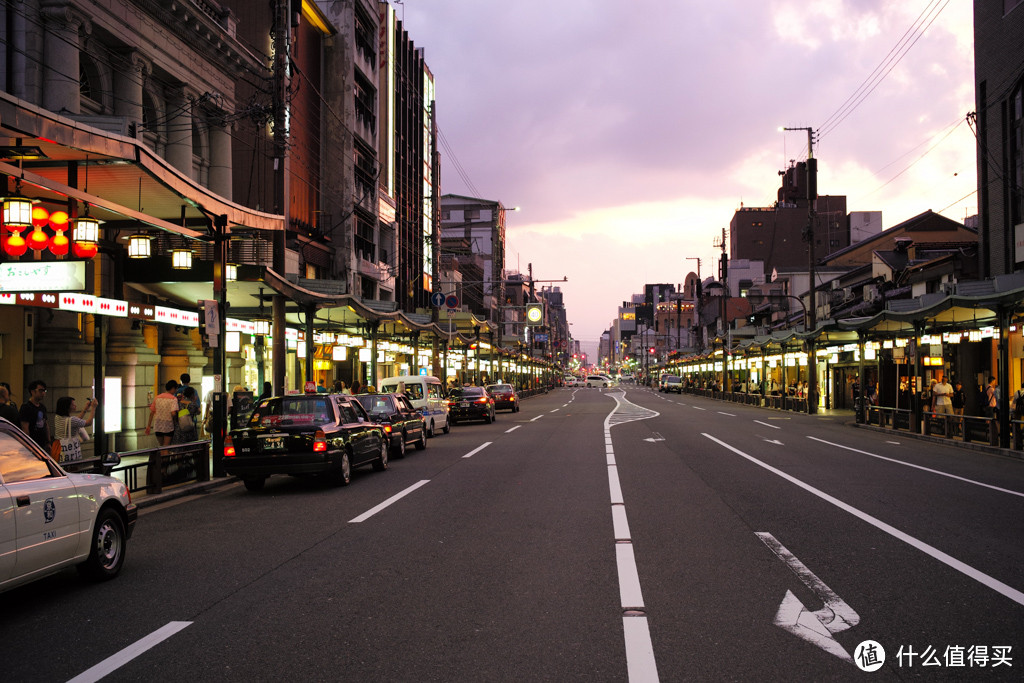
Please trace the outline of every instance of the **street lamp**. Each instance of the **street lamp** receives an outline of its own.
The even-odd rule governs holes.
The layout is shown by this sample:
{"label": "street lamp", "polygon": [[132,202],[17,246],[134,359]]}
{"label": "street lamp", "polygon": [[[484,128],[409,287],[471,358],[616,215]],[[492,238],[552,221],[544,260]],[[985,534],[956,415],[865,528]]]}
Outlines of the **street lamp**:
{"label": "street lamp", "polygon": [[[817,197],[816,180],[817,162],[813,155],[814,131],[812,127],[781,127],[781,131],[806,131],[808,139],[808,155],[806,163],[807,178],[806,183],[806,195],[808,203],[808,222],[805,234],[808,244],[809,299],[810,305],[806,307],[806,330],[812,335],[817,325],[816,321],[815,292],[816,286],[814,238],[815,204]],[[808,414],[815,414],[818,398],[814,339],[809,335],[806,341],[808,354]]]}

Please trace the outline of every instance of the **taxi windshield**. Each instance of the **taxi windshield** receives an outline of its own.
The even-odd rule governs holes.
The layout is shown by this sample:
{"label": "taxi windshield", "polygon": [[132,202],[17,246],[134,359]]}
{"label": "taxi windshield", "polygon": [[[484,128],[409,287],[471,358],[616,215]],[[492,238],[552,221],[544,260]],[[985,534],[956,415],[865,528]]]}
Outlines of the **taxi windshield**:
{"label": "taxi windshield", "polygon": [[306,426],[315,427],[334,420],[333,411],[328,404],[330,399],[325,396],[285,396],[265,399],[256,406],[249,420],[249,426]]}

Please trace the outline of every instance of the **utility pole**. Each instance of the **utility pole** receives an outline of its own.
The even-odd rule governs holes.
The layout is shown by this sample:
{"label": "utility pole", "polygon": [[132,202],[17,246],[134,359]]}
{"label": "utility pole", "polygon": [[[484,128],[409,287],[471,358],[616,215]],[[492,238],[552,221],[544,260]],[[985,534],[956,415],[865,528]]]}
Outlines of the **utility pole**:
{"label": "utility pole", "polygon": [[817,327],[816,314],[816,285],[814,231],[816,214],[815,207],[817,196],[817,161],[813,154],[814,129],[810,127],[782,127],[782,131],[806,131],[808,138],[808,157],[806,163],[806,193],[808,204],[808,222],[804,235],[808,244],[809,303],[806,307],[806,316],[805,331],[808,335],[806,342],[806,350],[808,357],[808,414],[816,414],[818,393],[816,363],[816,348],[812,335]]}
{"label": "utility pole", "polygon": [[[290,224],[289,189],[290,180],[288,146],[288,107],[291,24],[290,0],[275,0],[274,9],[273,38],[274,55],[273,66],[273,111],[274,119],[273,134],[275,171],[274,196],[275,211],[283,216],[283,230],[274,238],[273,267],[280,277],[286,278],[286,262],[287,232]],[[279,396],[285,393],[285,366],[287,355],[285,340],[283,296],[277,294],[274,303],[275,312],[273,327],[273,387]]]}
{"label": "utility pole", "polygon": [[723,327],[724,350],[723,359],[723,377],[722,390],[727,393],[731,391],[731,378],[729,374],[729,365],[731,353],[731,324],[727,318],[729,293],[728,282],[728,255],[726,247],[726,230],[723,226],[720,244],[714,246],[720,246],[722,251],[720,263],[720,280],[722,287],[722,296],[720,310],[720,317]]}

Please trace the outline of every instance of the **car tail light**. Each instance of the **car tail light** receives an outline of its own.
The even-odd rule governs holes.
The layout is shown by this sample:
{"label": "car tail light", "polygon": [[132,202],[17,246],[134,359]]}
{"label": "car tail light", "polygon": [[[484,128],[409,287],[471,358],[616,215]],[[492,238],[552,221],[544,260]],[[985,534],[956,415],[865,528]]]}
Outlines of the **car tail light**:
{"label": "car tail light", "polygon": [[316,452],[325,452],[327,449],[327,445],[325,433],[321,430],[317,430],[314,434],[313,451]]}
{"label": "car tail light", "polygon": [[482,397],[477,400],[477,402],[482,403],[487,403],[493,400],[488,397]]}
{"label": "car tail light", "polygon": [[392,431],[392,426],[389,424],[383,424],[382,426],[385,432],[385,433],[390,434]]}
{"label": "car tail light", "polygon": [[236,450],[234,446],[232,437],[229,435],[225,437],[224,450],[224,457],[236,457]]}

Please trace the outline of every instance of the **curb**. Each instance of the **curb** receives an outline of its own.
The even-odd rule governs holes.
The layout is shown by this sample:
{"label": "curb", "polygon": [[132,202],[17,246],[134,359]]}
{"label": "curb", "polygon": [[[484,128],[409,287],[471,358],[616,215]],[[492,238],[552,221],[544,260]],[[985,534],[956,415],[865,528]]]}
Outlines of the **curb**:
{"label": "curb", "polygon": [[191,495],[203,493],[240,481],[237,477],[214,478],[209,481],[188,483],[167,489],[157,494],[145,494],[136,499],[132,499],[139,509],[149,507],[172,500]]}

